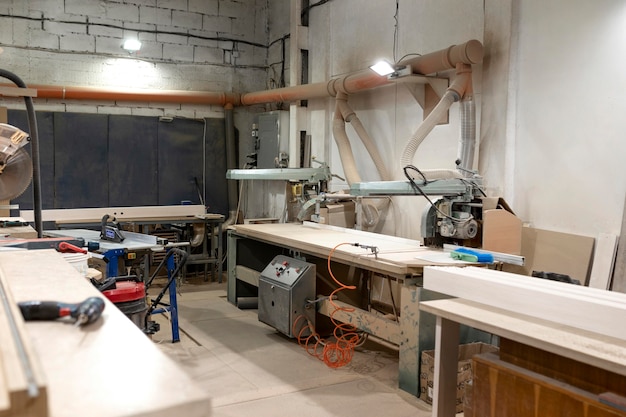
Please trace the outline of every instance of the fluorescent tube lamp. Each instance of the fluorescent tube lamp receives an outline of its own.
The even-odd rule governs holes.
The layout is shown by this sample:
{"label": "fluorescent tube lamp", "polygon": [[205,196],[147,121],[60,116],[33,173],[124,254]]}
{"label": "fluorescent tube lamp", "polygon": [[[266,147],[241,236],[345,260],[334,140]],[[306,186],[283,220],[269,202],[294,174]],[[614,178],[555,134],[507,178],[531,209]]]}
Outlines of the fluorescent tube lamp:
{"label": "fluorescent tube lamp", "polygon": [[393,66],[388,62],[383,60],[377,62],[373,65],[369,67],[371,69],[379,75],[382,76],[386,76],[392,74],[395,70]]}
{"label": "fluorescent tube lamp", "polygon": [[141,45],[142,45],[140,41],[136,39],[129,39],[124,42],[124,43],[122,47],[123,49],[128,51],[131,52],[135,52],[141,49]]}

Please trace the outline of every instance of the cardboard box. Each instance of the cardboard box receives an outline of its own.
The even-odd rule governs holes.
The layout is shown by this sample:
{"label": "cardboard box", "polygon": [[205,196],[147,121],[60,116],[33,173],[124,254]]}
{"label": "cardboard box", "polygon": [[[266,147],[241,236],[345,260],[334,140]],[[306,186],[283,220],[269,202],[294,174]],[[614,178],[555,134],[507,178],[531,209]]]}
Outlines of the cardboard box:
{"label": "cardboard box", "polygon": [[356,220],[355,211],[355,203],[351,200],[346,202],[339,202],[331,204],[327,204],[326,207],[320,208],[319,223],[348,228],[353,228]]}
{"label": "cardboard box", "polygon": [[516,255],[521,255],[522,227],[522,223],[521,219],[517,218],[510,207],[503,198],[496,197],[486,197],[482,199],[483,208],[482,215],[483,224],[482,227],[482,249],[491,251]]}
{"label": "cardboard box", "polygon": [[[498,347],[480,342],[459,345],[459,351],[457,375],[457,384],[456,413],[463,412],[465,395],[465,386],[471,384],[473,375],[472,372],[472,357],[477,354],[499,351]],[[420,399],[432,405],[434,374],[434,350],[422,351],[421,359],[420,376]]]}

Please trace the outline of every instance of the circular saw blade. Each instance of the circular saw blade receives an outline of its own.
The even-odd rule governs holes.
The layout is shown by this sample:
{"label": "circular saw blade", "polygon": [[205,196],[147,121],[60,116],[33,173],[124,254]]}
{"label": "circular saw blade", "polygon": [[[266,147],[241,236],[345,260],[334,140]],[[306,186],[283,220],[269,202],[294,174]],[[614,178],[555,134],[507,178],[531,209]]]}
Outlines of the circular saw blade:
{"label": "circular saw blade", "polygon": [[20,148],[9,158],[5,167],[0,175],[0,199],[6,199],[11,200],[21,195],[27,188],[31,181],[33,170],[31,158],[24,149]]}

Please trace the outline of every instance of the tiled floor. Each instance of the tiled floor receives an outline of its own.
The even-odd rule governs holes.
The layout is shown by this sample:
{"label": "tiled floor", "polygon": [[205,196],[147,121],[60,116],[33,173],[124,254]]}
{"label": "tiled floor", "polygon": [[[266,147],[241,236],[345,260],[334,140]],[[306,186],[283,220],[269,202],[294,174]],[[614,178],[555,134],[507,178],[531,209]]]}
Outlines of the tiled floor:
{"label": "tiled floor", "polygon": [[212,416],[219,417],[250,416],[260,417],[305,416],[323,417],[328,416],[357,417],[381,416],[408,417],[431,416],[430,406],[411,395],[397,388],[397,355],[374,344],[358,351],[348,366],[333,370],[308,353],[293,340],[283,336],[272,328],[258,321],[256,310],[241,310],[226,301],[226,284],[208,283],[189,292],[184,290],[178,297],[181,333],[181,343],[172,344],[170,326],[161,317],[161,330],[153,338],[165,352],[179,363],[212,398]]}

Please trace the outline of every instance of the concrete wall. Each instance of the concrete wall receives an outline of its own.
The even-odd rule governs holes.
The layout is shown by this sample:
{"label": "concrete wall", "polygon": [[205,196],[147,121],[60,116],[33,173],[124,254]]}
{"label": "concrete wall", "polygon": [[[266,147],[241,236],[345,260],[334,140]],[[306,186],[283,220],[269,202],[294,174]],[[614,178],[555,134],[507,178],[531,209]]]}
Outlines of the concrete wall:
{"label": "concrete wall", "polygon": [[[126,88],[230,92],[253,91],[265,88],[268,37],[267,4],[265,0],[238,1],[234,0],[7,0],[0,2],[0,45],[4,50],[0,57],[1,67],[16,74],[27,83],[64,86],[86,86]],[[194,118],[222,116],[221,106],[152,103],[47,101],[37,100],[36,109],[58,111],[189,117]],[[141,51],[131,55],[121,48],[123,40],[134,36],[143,43]],[[19,108],[19,101],[3,99],[0,104]],[[247,125],[246,115],[242,114],[243,124]]]}

